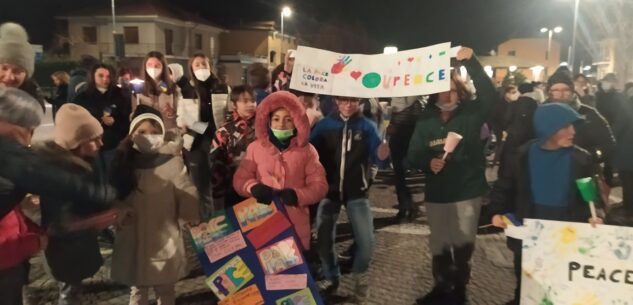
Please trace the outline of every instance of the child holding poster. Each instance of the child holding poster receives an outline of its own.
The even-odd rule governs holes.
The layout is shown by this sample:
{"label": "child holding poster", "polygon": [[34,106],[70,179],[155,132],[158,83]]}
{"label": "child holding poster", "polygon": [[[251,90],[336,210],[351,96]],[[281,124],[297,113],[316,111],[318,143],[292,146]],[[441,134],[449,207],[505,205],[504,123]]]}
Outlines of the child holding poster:
{"label": "child holding poster", "polygon": [[[515,152],[495,183],[491,194],[490,211],[493,225],[503,228],[507,226],[500,214],[514,213],[520,222],[523,218],[533,218],[549,220],[580,222],[601,222],[600,218],[590,220],[590,210],[575,187],[575,180],[586,177],[592,177],[598,173],[589,153],[574,145],[575,126],[583,120],[575,110],[566,104],[558,103],[550,103],[538,107],[533,118],[536,140],[522,146]],[[521,241],[508,237],[508,246],[514,253],[515,274],[517,278],[517,285],[513,302],[518,305],[520,298],[521,274]]]}
{"label": "child holding poster", "polygon": [[[466,287],[470,279],[470,260],[474,250],[474,246],[482,200],[488,189],[485,173],[484,143],[480,140],[480,131],[498,97],[493,84],[474,55],[472,49],[461,47],[455,58],[465,66],[474,83],[477,93],[475,100],[465,83],[456,73],[460,69],[455,69],[451,75],[450,91],[434,94],[429,97],[429,104],[417,122],[409,147],[406,160],[413,168],[425,170],[426,174],[425,204],[430,228],[430,244],[435,285],[432,291],[422,298],[418,299],[418,304],[467,304]],[[445,146],[448,136],[455,133],[464,137],[448,155],[449,150]]]}
{"label": "child holding poster", "polygon": [[149,288],[154,288],[159,304],[175,304],[175,283],[186,275],[187,264],[182,231],[180,227],[180,222],[196,223],[199,219],[199,202],[196,189],[185,169],[183,158],[179,153],[182,148],[182,138],[173,131],[165,132],[165,126],[158,112],[147,106],[141,105],[136,110],[147,109],[147,113],[140,113],[132,120],[130,134],[121,144],[117,152],[113,165],[114,180],[120,193],[121,222],[118,226],[112,255],[111,274],[113,280],[131,287],[130,305],[148,305]]}
{"label": "child holding poster", "polygon": [[302,244],[304,250],[309,250],[311,237],[308,206],[318,202],[326,195],[328,187],[323,167],[319,162],[319,157],[316,150],[308,141],[310,134],[310,128],[304,107],[300,103],[296,96],[286,91],[280,91],[272,94],[265,98],[257,109],[255,128],[257,140],[249,145],[243,158],[233,178],[233,186],[239,195],[245,197],[255,197],[259,203],[269,203],[277,196],[284,205],[287,213]]}

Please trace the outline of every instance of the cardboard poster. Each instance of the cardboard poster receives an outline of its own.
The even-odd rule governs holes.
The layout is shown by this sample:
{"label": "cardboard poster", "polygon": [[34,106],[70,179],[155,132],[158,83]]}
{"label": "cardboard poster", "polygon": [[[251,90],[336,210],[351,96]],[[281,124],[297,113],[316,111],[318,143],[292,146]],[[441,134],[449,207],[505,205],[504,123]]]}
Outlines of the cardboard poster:
{"label": "cardboard poster", "polygon": [[266,290],[296,290],[303,289],[307,287],[307,274],[279,274],[275,275],[265,275]]}
{"label": "cardboard poster", "polygon": [[221,238],[227,235],[233,231],[233,229],[227,220],[224,212],[223,211],[217,216],[212,218],[207,221],[202,223],[197,226],[190,228],[190,233],[194,242],[197,253],[204,251],[205,245],[211,242]]}
{"label": "cardboard poster", "polygon": [[218,240],[210,243],[205,246],[205,251],[211,263],[213,263],[223,258],[244,248],[247,246],[241,232],[238,230],[226,236],[225,236]]}
{"label": "cardboard poster", "polygon": [[426,95],[450,90],[450,72],[451,44],[447,42],[427,47],[403,51],[392,54],[377,54],[373,55],[337,53],[325,50],[301,46],[297,49],[290,87],[296,90],[324,95],[343,96],[364,98],[379,97],[398,97]]}
{"label": "cardboard poster", "polygon": [[527,230],[526,236],[523,240],[521,305],[562,304],[617,305],[630,304],[633,299],[633,228],[604,225],[593,227],[587,223],[577,223],[526,219],[524,223]]}
{"label": "cardboard poster", "polygon": [[287,238],[262,249],[256,252],[263,270],[266,275],[279,273],[296,266],[303,264],[303,261],[301,253],[295,242],[294,238]]}
{"label": "cardboard poster", "polygon": [[256,198],[250,198],[232,207],[234,208],[235,216],[242,231],[245,233],[255,228],[261,224],[265,221],[275,213],[277,212],[277,207],[273,204],[265,204],[257,203]]}
{"label": "cardboard poster", "polygon": [[230,260],[207,279],[207,284],[220,300],[222,300],[236,292],[254,278],[253,274],[244,262],[239,256],[236,256]]}
{"label": "cardboard poster", "polygon": [[219,305],[243,305],[247,304],[252,305],[264,305],[264,300],[257,286],[258,285],[253,284],[248,287],[241,290],[229,297],[219,302]]}
{"label": "cardboard poster", "polygon": [[317,305],[313,296],[310,289],[306,288],[290,295],[279,299],[276,301],[276,305]]}

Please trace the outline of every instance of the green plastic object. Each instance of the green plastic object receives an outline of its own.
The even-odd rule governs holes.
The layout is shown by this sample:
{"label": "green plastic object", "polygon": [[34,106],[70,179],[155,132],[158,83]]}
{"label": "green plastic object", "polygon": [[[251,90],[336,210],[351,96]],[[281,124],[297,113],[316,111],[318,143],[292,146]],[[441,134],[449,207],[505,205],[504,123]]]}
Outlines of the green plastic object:
{"label": "green plastic object", "polygon": [[588,203],[593,202],[597,202],[599,199],[599,194],[595,183],[592,177],[586,177],[588,178],[577,179],[576,182],[578,188],[582,196],[584,201]]}

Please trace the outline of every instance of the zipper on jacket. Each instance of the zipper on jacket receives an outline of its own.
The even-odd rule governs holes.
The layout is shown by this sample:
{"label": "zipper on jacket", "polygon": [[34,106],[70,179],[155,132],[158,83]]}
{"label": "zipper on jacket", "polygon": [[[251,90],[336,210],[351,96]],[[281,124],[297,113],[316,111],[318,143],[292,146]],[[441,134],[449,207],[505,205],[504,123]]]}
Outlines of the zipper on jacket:
{"label": "zipper on jacket", "polygon": [[361,169],[363,184],[364,185],[362,189],[360,190],[364,191],[368,189],[368,185],[366,173],[365,168],[363,164],[360,165]]}
{"label": "zipper on jacket", "polygon": [[343,201],[344,176],[346,160],[346,153],[349,149],[349,145],[351,145],[351,141],[348,145],[348,137],[347,121],[345,121],[345,124],[343,130],[343,137],[341,145],[341,162],[340,169],[339,196],[341,201]]}

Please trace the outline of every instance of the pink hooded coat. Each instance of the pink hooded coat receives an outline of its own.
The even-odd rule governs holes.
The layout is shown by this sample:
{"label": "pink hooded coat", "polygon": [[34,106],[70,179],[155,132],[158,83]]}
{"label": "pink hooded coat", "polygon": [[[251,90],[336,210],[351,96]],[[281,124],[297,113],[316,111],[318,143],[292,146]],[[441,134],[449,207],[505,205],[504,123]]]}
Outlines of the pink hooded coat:
{"label": "pink hooded coat", "polygon": [[[296,192],[298,199],[297,207],[286,206],[287,213],[305,249],[309,249],[310,239],[309,205],[315,204],[325,197],[328,187],[324,169],[321,164],[316,149],[309,143],[310,127],[304,108],[293,94],[285,91],[280,91],[270,95],[258,106],[255,125],[257,140],[249,145],[242,161],[234,176],[233,185],[238,194],[245,197],[252,197],[250,190],[254,185],[261,183],[278,190],[289,188]],[[271,113],[280,108],[285,108],[291,115],[298,134],[292,139],[289,147],[282,152],[270,142],[268,133]]]}

